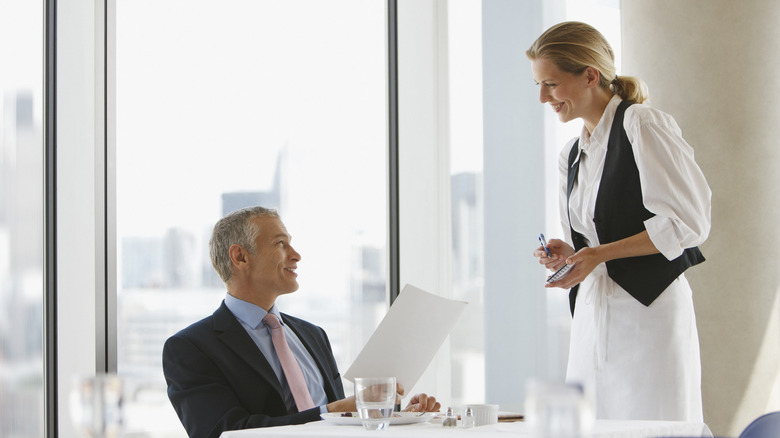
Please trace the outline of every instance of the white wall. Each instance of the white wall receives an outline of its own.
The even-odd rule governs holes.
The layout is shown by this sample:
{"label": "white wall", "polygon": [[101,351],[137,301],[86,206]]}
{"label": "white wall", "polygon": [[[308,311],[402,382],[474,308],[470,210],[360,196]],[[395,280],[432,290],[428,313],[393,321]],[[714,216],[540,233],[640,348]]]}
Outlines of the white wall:
{"label": "white wall", "polygon": [[700,247],[708,261],[686,273],[693,287],[701,345],[705,420],[715,435],[737,436],[752,419],[768,411],[780,409],[780,280],[777,255],[780,239],[777,223],[780,218],[780,146],[780,110],[774,102],[780,94],[780,81],[776,73],[780,67],[780,27],[780,3],[774,0],[740,2],[728,0],[655,0],[622,0],[624,74],[642,77],[649,85],[651,104],[673,115],[691,145],[713,191],[712,229],[709,239]]}

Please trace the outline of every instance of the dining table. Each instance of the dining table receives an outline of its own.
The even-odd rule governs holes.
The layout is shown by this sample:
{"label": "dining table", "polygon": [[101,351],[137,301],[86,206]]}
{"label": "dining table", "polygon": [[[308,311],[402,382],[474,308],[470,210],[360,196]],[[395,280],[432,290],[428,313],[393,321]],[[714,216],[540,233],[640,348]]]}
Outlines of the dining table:
{"label": "dining table", "polygon": [[[228,431],[222,433],[220,438],[265,438],[270,437],[291,438],[347,437],[378,438],[402,437],[407,438],[443,438],[466,437],[495,438],[512,437],[533,437],[529,423],[521,421],[513,422],[502,422],[469,428],[444,428],[441,421],[433,420],[419,423],[396,425],[391,424],[386,430],[375,431],[367,430],[358,424],[335,424],[331,422],[319,421],[298,425]],[[593,438],[643,438],[676,437],[700,437],[713,438],[712,433],[706,424],[701,422],[616,420],[595,420],[588,437]]]}

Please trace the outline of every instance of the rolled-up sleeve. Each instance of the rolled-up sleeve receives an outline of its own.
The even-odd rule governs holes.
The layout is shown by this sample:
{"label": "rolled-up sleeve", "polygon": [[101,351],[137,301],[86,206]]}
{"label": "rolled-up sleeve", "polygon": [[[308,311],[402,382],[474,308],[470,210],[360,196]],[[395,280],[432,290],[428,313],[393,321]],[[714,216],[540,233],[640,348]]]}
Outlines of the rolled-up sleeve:
{"label": "rolled-up sleeve", "polygon": [[640,177],[644,206],[656,215],[645,222],[645,227],[654,245],[667,259],[672,260],[680,256],[684,249],[696,246],[705,241],[709,234],[711,225],[711,191],[703,173],[695,161],[693,148],[683,139],[680,129],[672,117],[660,111],[641,105],[634,105],[626,111],[624,126],[633,150]]}

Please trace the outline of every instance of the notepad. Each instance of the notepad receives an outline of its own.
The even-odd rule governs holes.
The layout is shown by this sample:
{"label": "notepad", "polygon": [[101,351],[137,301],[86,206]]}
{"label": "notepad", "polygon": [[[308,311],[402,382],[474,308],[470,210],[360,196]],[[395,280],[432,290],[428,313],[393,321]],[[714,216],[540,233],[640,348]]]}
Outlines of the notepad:
{"label": "notepad", "polygon": [[416,384],[467,307],[468,303],[438,296],[407,284],[343,377],[351,381],[356,377],[396,377],[397,383],[409,390]]}

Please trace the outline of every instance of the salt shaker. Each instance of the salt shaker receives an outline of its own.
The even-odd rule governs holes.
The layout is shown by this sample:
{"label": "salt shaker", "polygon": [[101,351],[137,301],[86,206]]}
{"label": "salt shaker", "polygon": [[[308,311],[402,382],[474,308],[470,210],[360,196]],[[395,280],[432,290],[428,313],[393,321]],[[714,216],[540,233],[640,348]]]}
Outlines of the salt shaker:
{"label": "salt shaker", "polygon": [[471,428],[475,427],[475,419],[473,409],[470,407],[466,407],[462,415],[461,420],[461,426],[464,428]]}
{"label": "salt shaker", "polygon": [[442,428],[455,428],[457,425],[457,419],[452,408],[448,407],[445,412],[445,416],[442,421]]}

